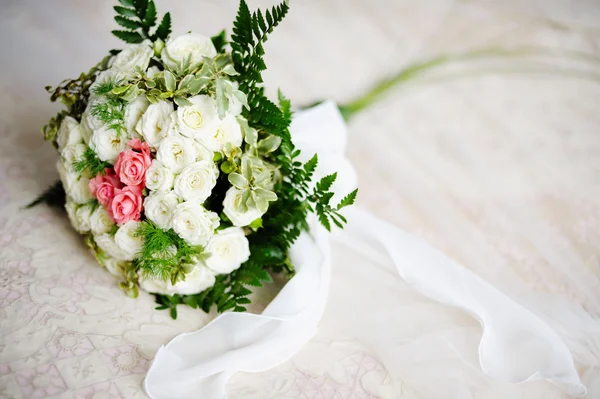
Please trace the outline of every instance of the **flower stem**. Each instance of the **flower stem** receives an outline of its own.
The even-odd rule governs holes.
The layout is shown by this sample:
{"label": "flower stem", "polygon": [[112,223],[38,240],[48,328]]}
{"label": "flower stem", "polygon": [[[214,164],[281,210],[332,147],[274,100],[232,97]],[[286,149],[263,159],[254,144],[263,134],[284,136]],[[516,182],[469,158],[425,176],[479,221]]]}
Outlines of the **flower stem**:
{"label": "flower stem", "polygon": [[563,57],[567,56],[571,58],[600,65],[600,59],[592,55],[574,51],[563,51],[559,52],[550,49],[531,47],[524,47],[515,49],[495,48],[480,49],[460,54],[438,56],[428,60],[411,64],[404,68],[394,75],[380,82],[367,92],[359,97],[346,104],[338,105],[342,115],[346,121],[356,114],[369,107],[378,101],[390,91],[436,68],[450,64],[469,60],[491,58],[506,58],[536,56]]}

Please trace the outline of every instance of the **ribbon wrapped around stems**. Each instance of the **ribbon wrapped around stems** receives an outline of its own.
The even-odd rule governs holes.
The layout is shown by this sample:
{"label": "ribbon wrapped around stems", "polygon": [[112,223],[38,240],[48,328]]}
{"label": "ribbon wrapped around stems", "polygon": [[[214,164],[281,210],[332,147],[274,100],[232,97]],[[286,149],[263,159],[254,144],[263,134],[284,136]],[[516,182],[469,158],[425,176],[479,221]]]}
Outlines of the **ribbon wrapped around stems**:
{"label": "ribbon wrapped around stems", "polygon": [[[492,378],[513,383],[542,379],[555,383],[568,395],[580,397],[587,393],[577,374],[571,354],[559,335],[539,317],[455,261],[436,250],[420,239],[384,221],[355,206],[347,211],[348,227],[333,237],[337,243],[362,252],[380,266],[396,272],[420,293],[443,304],[462,309],[480,321],[484,332],[479,344],[479,362],[483,371]],[[329,289],[331,270],[331,252],[328,233],[314,223],[311,231],[302,235],[290,253],[297,272],[261,315],[245,313],[224,313],[198,331],[179,335],[158,351],[145,381],[146,392],[154,399],[187,398],[221,399],[226,397],[226,384],[231,375],[237,371],[260,372],[279,365],[294,355],[314,334],[324,311]],[[337,188],[341,194],[356,185],[355,173],[344,155],[346,140],[346,127],[336,105],[330,101],[296,114],[291,130],[296,144],[307,158],[317,151],[321,162],[317,173],[323,175],[332,170],[339,170]]]}

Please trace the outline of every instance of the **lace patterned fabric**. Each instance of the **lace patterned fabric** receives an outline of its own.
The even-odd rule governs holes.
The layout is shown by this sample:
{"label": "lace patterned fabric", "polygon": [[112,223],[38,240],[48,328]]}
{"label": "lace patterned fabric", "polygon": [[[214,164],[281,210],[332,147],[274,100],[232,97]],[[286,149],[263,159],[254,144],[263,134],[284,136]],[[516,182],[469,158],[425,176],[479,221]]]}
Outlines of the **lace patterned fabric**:
{"label": "lace patterned fabric", "polygon": [[[383,217],[416,234],[506,291],[530,292],[531,301],[549,294],[559,305],[580,306],[588,312],[572,322],[600,317],[599,196],[600,192],[599,85],[592,80],[566,74],[573,61],[502,61],[450,68],[449,75],[467,74],[469,79],[449,79],[441,75],[401,89],[350,123],[349,155],[358,170],[361,187],[360,203]],[[144,398],[141,382],[158,347],[182,332],[196,330],[215,316],[182,308],[175,322],[164,312],[155,311],[152,297],[144,294],[137,300],[126,299],[110,275],[95,262],[64,216],[43,207],[27,211],[20,208],[57,178],[53,166],[56,155],[42,139],[38,129],[56,111],[41,88],[87,69],[109,49],[118,45],[109,36],[112,10],[103,2],[7,0],[0,14],[0,71],[0,303],[0,398]],[[280,86],[298,105],[319,98],[349,99],[404,64],[427,56],[480,47],[533,45],[580,51],[598,57],[600,7],[595,2],[541,1],[399,1],[315,1],[295,2],[289,17],[269,43],[269,87]],[[293,359],[273,370],[253,375],[239,373],[230,384],[231,398],[533,398],[563,398],[559,391],[542,382],[515,387],[490,382],[476,370],[473,342],[481,333],[479,325],[458,311],[438,308],[406,289],[390,287],[388,274],[372,276],[372,285],[351,286],[345,263],[334,264],[333,299],[342,304],[350,287],[383,296],[374,286],[402,296],[405,309],[421,309],[431,317],[424,321],[408,319],[405,326],[389,326],[390,339],[404,339],[403,356],[412,361],[392,378],[384,359],[335,319],[336,307],[329,308],[318,335]],[[205,0],[186,3],[157,1],[159,9],[171,9],[181,32],[193,28],[211,35],[230,23],[236,4]],[[600,333],[593,331],[585,345],[570,345],[591,398],[600,395]],[[254,311],[260,311],[277,290],[276,284],[258,293]],[[439,395],[432,375],[455,389]],[[425,323],[437,326],[433,333],[423,335]],[[537,310],[552,320],[551,306]],[[586,61],[576,66],[595,73]]]}

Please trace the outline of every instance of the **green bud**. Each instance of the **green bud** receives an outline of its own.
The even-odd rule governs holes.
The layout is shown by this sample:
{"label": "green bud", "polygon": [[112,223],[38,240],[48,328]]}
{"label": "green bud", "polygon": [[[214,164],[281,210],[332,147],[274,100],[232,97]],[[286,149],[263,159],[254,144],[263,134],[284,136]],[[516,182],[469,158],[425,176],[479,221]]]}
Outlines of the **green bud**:
{"label": "green bud", "polygon": [[222,158],[222,154],[219,152],[215,152],[213,157],[213,161],[215,162],[219,162]]}
{"label": "green bud", "polygon": [[221,171],[222,171],[227,174],[231,173],[235,168],[235,167],[230,161],[226,161],[222,163],[221,163],[220,167]]}
{"label": "green bud", "polygon": [[263,223],[262,218],[259,218],[255,220],[248,226],[255,231],[263,227]]}
{"label": "green bud", "polygon": [[165,45],[164,41],[159,38],[154,43],[154,50],[155,56],[160,57],[162,51],[165,46]]}

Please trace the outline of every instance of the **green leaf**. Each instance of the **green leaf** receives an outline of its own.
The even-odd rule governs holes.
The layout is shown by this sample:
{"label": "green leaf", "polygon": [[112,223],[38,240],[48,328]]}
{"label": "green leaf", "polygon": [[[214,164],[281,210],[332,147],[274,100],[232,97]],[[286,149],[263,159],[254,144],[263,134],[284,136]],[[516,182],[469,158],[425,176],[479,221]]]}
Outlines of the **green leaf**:
{"label": "green leaf", "polygon": [[170,71],[166,70],[164,72],[164,77],[166,89],[171,92],[175,91],[176,89],[176,78]]}
{"label": "green leaf", "polygon": [[180,96],[175,96],[174,98],[174,102],[180,107],[188,106],[193,105],[189,100],[184,97]]}
{"label": "green leaf", "polygon": [[155,37],[164,40],[162,41],[166,41],[168,36],[171,32],[171,17],[169,12],[167,12],[163,17],[160,24],[157,29],[154,35]]}
{"label": "green leaf", "polygon": [[325,227],[327,231],[331,231],[331,225],[327,216],[322,210],[320,213],[317,209],[317,214],[319,222]]}
{"label": "green leaf", "polygon": [[131,19],[121,16],[115,16],[115,21],[120,25],[126,28],[131,30],[135,30],[141,27],[140,23]]}
{"label": "green leaf", "polygon": [[243,176],[237,173],[229,173],[228,178],[229,182],[234,186],[240,189],[247,187],[249,183],[247,179]]}
{"label": "green leaf", "polygon": [[134,7],[133,2],[132,0],[117,0],[124,6],[133,8]]}
{"label": "green leaf", "polygon": [[156,24],[157,18],[157,13],[155,4],[153,0],[149,0],[143,22],[146,27],[148,28],[152,27]]}
{"label": "green leaf", "polygon": [[125,17],[136,17],[137,15],[134,9],[132,9],[120,6],[114,6],[114,10],[119,14]]}
{"label": "green leaf", "polygon": [[337,172],[333,173],[324,177],[317,183],[316,188],[317,190],[322,192],[327,191],[329,190],[335,181],[337,177]]}
{"label": "green leaf", "polygon": [[194,95],[198,94],[200,91],[206,87],[209,81],[209,79],[201,78],[194,78],[188,85],[188,86],[187,90],[189,94]]}
{"label": "green leaf", "polygon": [[173,319],[177,319],[177,310],[175,306],[170,308],[170,315],[172,318]]}
{"label": "green leaf", "polygon": [[130,87],[131,86],[120,86],[113,88],[111,92],[116,95],[119,95],[127,91]]}
{"label": "green leaf", "polygon": [[336,207],[337,210],[341,210],[343,208],[354,204],[358,192],[358,188],[357,188],[345,196]]}
{"label": "green leaf", "polygon": [[134,44],[141,43],[144,39],[141,35],[140,33],[136,32],[117,30],[113,30],[112,33],[117,37],[125,42]]}
{"label": "green leaf", "polygon": [[221,78],[217,78],[215,82],[216,94],[216,100],[219,119],[223,119],[225,116],[229,107],[229,102],[228,98],[226,94],[226,87],[225,80]]}
{"label": "green leaf", "polygon": [[145,18],[148,7],[148,0],[133,0],[134,8],[135,6],[137,16],[142,20]]}
{"label": "green leaf", "polygon": [[66,199],[66,195],[60,179],[51,186],[33,201],[26,206],[26,208],[31,208],[40,204],[44,203],[51,207],[56,207],[64,210]]}
{"label": "green leaf", "polygon": [[224,30],[223,29],[220,33],[210,38],[218,54],[224,51],[227,42],[226,37],[226,31]]}

